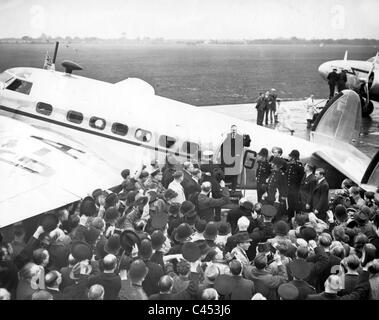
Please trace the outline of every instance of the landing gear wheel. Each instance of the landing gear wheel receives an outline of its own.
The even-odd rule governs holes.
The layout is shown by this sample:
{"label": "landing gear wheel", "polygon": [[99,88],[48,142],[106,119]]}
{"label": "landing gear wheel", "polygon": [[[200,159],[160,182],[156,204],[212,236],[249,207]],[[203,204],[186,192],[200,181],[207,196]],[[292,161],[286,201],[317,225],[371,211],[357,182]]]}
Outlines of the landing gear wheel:
{"label": "landing gear wheel", "polygon": [[374,108],[373,102],[371,101],[370,101],[367,106],[364,104],[362,104],[362,117],[369,117],[372,112],[373,112]]}

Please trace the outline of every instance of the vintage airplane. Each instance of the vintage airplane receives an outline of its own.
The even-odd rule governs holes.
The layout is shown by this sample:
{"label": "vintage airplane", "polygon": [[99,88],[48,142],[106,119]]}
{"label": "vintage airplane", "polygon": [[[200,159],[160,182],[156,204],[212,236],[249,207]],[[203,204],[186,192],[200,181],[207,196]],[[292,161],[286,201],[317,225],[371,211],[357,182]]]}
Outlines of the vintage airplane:
{"label": "vintage airplane", "polygon": [[335,60],[326,62],[320,65],[318,69],[321,76],[326,80],[330,72],[332,72],[335,67],[338,73],[345,69],[347,76],[347,87],[357,92],[361,96],[362,116],[365,117],[369,116],[374,110],[374,106],[372,101],[379,101],[379,67],[378,52],[375,57],[370,58],[366,61],[354,60],[347,60],[348,51],[346,51],[343,60]]}
{"label": "vintage airplane", "polygon": [[108,189],[118,185],[121,181],[120,172],[126,168],[136,168],[156,158],[163,165],[169,153],[179,160],[192,159],[201,163],[221,163],[221,148],[225,141],[225,132],[230,132],[231,125],[236,125],[239,132],[251,138],[251,146],[241,145],[228,165],[239,174],[240,188],[247,175],[250,185],[254,179],[255,157],[260,148],[282,147],[286,156],[292,149],[299,149],[302,160],[325,168],[331,187],[338,187],[346,176],[367,190],[374,190],[379,184],[379,152],[372,160],[353,146],[360,132],[361,109],[359,96],[352,90],[344,90],[325,106],[311,133],[311,141],[290,136],[248,122],[156,95],[153,87],[140,79],[130,78],[114,84],[91,79],[72,74],[73,70],[80,70],[81,66],[69,61],[63,61],[64,72],[58,72],[51,66],[45,69],[23,67],[9,69],[0,74],[0,228],[5,226],[79,200],[98,188]]}

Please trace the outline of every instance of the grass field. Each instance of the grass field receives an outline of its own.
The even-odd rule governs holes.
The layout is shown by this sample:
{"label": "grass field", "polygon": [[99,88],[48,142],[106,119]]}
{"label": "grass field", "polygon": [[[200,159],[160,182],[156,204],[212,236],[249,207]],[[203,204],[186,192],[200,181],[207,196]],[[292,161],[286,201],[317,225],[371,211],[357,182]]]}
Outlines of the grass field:
{"label": "grass field", "polygon": [[[313,92],[317,98],[324,98],[328,93],[327,84],[322,80],[317,71],[319,65],[324,61],[343,58],[345,50],[349,48],[349,59],[367,59],[375,55],[377,48],[358,46],[347,48],[343,46],[265,45],[201,45],[197,46],[181,45],[141,45],[69,44],[61,43],[57,59],[57,69],[62,70],[60,64],[64,59],[73,60],[85,68],[79,74],[101,80],[115,82],[131,77],[141,78],[152,84],[156,90],[157,94],[199,106],[208,105],[250,103],[254,101],[260,91],[276,87],[282,99],[301,99]],[[52,56],[55,44],[0,44],[0,70],[18,66],[42,67],[44,56],[48,49]]]}

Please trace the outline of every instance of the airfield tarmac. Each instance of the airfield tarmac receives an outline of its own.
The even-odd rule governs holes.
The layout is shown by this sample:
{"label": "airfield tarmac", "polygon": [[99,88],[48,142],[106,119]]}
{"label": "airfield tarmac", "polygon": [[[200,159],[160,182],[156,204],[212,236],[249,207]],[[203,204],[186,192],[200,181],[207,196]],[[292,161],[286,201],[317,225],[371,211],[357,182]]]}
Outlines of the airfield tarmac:
{"label": "airfield tarmac", "polygon": [[[379,151],[379,103],[374,102],[375,110],[369,118],[362,118],[360,139],[357,148],[371,158]],[[298,101],[282,101],[281,104],[286,105],[290,111],[291,115],[291,121],[295,130],[294,136],[309,140],[309,134],[310,130],[306,128],[306,109],[304,100],[300,100]],[[255,104],[217,105],[219,106],[204,107],[210,110],[247,121],[256,124],[257,111],[255,110]],[[327,100],[315,99],[315,103],[319,106],[324,106]],[[290,135],[289,130],[279,130],[284,133]],[[269,128],[275,129],[275,125],[268,125]]]}

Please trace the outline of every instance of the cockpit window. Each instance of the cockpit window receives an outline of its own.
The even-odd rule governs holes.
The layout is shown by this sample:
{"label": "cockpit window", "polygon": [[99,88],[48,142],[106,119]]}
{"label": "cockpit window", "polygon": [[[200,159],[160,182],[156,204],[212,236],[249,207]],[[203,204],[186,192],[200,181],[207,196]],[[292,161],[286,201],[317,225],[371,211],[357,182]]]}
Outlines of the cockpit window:
{"label": "cockpit window", "polygon": [[6,88],[6,89],[17,92],[29,95],[32,87],[32,83],[24,80],[21,80],[16,78],[16,79],[9,84]]}

